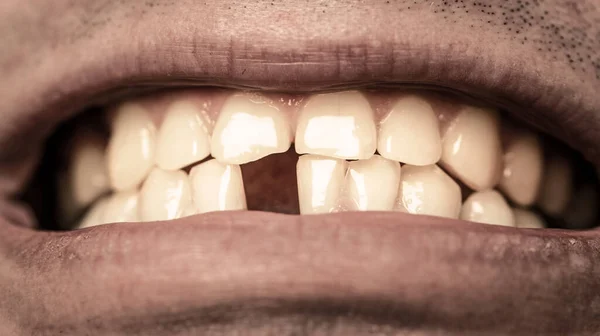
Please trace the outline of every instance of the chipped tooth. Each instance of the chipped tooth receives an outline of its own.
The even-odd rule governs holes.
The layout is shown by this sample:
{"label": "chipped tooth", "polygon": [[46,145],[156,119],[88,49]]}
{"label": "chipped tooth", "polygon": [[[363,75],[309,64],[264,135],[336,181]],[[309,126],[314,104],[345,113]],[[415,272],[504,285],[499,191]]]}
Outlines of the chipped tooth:
{"label": "chipped tooth", "polygon": [[242,173],[239,165],[225,164],[219,162],[214,159],[193,167],[190,173],[190,177],[193,193],[193,199],[197,213],[203,213],[215,211],[222,211],[243,210],[247,209]]}
{"label": "chipped tooth", "polygon": [[420,166],[404,165],[402,168],[402,173],[396,210],[413,214],[427,215],[451,218],[458,218],[461,208],[461,190],[458,184],[440,168],[436,165]]}
{"label": "chipped tooth", "polygon": [[534,133],[526,130],[514,129],[507,136],[507,141],[504,152],[504,167],[499,186],[502,191],[514,202],[522,206],[529,206],[535,201],[540,185],[543,172],[543,158],[542,145],[538,136]]}
{"label": "chipped tooth", "polygon": [[343,160],[312,155],[305,155],[300,157],[297,163],[297,177],[300,213],[307,214],[330,213],[338,210],[339,202],[344,182],[344,179],[347,167],[347,162]]}
{"label": "chipped tooth", "polygon": [[531,228],[535,229],[538,228],[545,228],[546,226],[544,220],[538,215],[531,211],[517,208],[513,208],[513,211],[515,222],[516,227],[523,228]]}
{"label": "chipped tooth", "polygon": [[367,160],[354,161],[349,163],[345,178],[344,193],[343,198],[348,201],[344,206],[345,210],[377,211],[392,210],[398,193],[398,188],[400,180],[401,169],[399,163],[394,161],[388,160],[378,155],[375,155]]}
{"label": "chipped tooth", "polygon": [[494,187],[500,178],[502,155],[499,127],[499,117],[497,111],[469,106],[464,106],[446,131],[442,139],[442,152],[441,163],[450,173],[458,178],[473,190],[479,191]]}
{"label": "chipped tooth", "polygon": [[488,190],[472,193],[465,201],[460,213],[460,219],[480,223],[507,226],[515,226],[515,220],[512,210],[502,195],[498,192],[494,190]]}
{"label": "chipped tooth", "polygon": [[592,227],[596,221],[598,213],[598,202],[599,202],[597,189],[590,185],[585,185],[575,191],[574,196],[565,212],[564,217],[568,227],[572,229],[584,229]]}
{"label": "chipped tooth", "polygon": [[572,195],[572,181],[573,175],[572,168],[568,160],[562,156],[554,155],[547,160],[545,166],[545,170],[541,185],[541,189],[537,200],[540,207],[547,215],[555,216],[559,216],[565,211],[570,199]]}
{"label": "chipped tooth", "polygon": [[108,223],[125,222],[134,222],[139,221],[138,208],[139,192],[132,190],[113,194],[109,197],[104,211],[103,220]]}
{"label": "chipped tooth", "polygon": [[257,94],[235,94],[227,99],[222,108],[211,139],[211,155],[220,162],[230,164],[242,164],[258,160],[268,155],[287,151],[291,145],[292,138],[290,122],[287,115],[279,110],[270,100]]}
{"label": "chipped tooth", "polygon": [[192,194],[189,179],[186,173],[182,171],[166,171],[159,168],[154,168],[142,186],[139,197],[139,209],[138,213],[141,221],[150,221],[169,220],[181,217],[184,211],[192,202]]}
{"label": "chipped tooth", "polygon": [[94,203],[84,216],[77,227],[77,228],[81,229],[95,226],[102,225],[107,223],[103,219],[108,201],[108,197],[105,196]]}
{"label": "chipped tooth", "polygon": [[210,141],[208,123],[200,108],[193,103],[185,101],[180,101],[173,104],[168,108],[164,119],[158,133],[156,149],[155,162],[159,167],[165,170],[177,170],[185,167],[195,162],[200,161],[210,155]]}
{"label": "chipped tooth", "polygon": [[148,174],[152,168],[155,149],[155,142],[156,132],[155,127],[145,109],[139,105],[133,104],[125,104],[119,108],[114,116],[112,124],[112,133],[107,150],[108,172],[111,184],[115,190],[120,191],[132,189],[139,185]]}
{"label": "chipped tooth", "polygon": [[377,151],[385,158],[409,164],[422,166],[436,163],[441,158],[442,147],[438,122],[437,118],[430,104],[423,99],[417,96],[408,96],[399,99],[395,104],[388,115],[382,120],[379,131]]}
{"label": "chipped tooth", "polygon": [[377,143],[377,137],[372,108],[363,94],[357,91],[348,91],[335,93],[321,94],[311,96],[298,117],[295,139],[295,148],[298,154],[307,153],[345,159],[368,159],[374,154]]}

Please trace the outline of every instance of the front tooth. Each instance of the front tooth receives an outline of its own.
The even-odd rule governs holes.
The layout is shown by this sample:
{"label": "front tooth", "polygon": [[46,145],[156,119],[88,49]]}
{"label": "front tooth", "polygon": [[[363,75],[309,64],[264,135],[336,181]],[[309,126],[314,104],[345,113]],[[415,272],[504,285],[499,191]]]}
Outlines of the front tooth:
{"label": "front tooth", "polygon": [[222,109],[214,130],[211,142],[211,152],[213,157],[223,163],[234,164],[242,164],[258,160],[271,154],[285,152],[290,148],[292,137],[290,123],[286,114],[280,111],[267,99],[259,95],[237,94],[227,99]]}
{"label": "front tooth", "polygon": [[494,190],[487,190],[485,191],[475,192],[468,197],[464,203],[460,215],[460,219],[487,224],[490,224],[506,226],[515,226],[514,216],[512,210],[502,195],[498,192]]}
{"label": "front tooth", "polygon": [[139,185],[148,174],[152,168],[154,156],[156,131],[153,123],[144,108],[135,104],[125,104],[119,108],[114,116],[112,124],[112,133],[107,150],[108,171],[111,184],[114,189],[120,191],[132,189]]}
{"label": "front tooth", "polygon": [[430,104],[422,98],[415,96],[408,96],[398,100],[389,113],[383,120],[380,126],[377,151],[384,157],[393,160],[413,165],[428,165],[436,163],[440,158],[442,150],[441,140],[439,131],[438,120]]}
{"label": "front tooth", "polygon": [[536,214],[530,211],[522,209],[517,208],[513,208],[513,212],[515,220],[516,227],[523,228],[543,228],[546,226],[542,218]]}
{"label": "front tooth", "polygon": [[508,136],[507,143],[504,154],[504,167],[502,176],[500,182],[500,187],[509,198],[516,203],[522,206],[529,206],[534,202],[537,195],[543,172],[543,159],[542,146],[538,136],[529,131],[513,129]]}
{"label": "front tooth", "polygon": [[362,160],[350,162],[347,170],[344,189],[349,202],[346,206],[348,210],[377,211],[392,210],[398,193],[398,189],[400,178],[400,164],[394,161],[388,160],[378,155],[374,155],[373,157],[367,160]]}
{"label": "front tooth", "polygon": [[116,193],[110,196],[105,207],[103,219],[108,223],[125,222],[135,222],[139,220],[138,213],[138,205],[139,195],[137,191],[126,191],[124,192]]}
{"label": "front tooth", "polygon": [[192,103],[184,101],[179,101],[170,106],[163,121],[158,133],[155,162],[161,168],[165,170],[177,170],[199,161],[207,157],[210,153],[210,142],[208,124],[200,108]]}
{"label": "front tooth", "polygon": [[541,209],[547,214],[553,216],[559,216],[565,211],[572,194],[572,169],[568,160],[561,156],[556,155],[549,158],[546,164],[544,176],[541,184],[541,188],[538,199],[538,203]]}
{"label": "front tooth", "polygon": [[422,166],[403,165],[402,170],[402,174],[396,210],[416,214],[427,215],[451,218],[458,218],[461,208],[461,190],[458,184],[440,168],[436,165]]}
{"label": "front tooth", "polygon": [[217,211],[246,210],[247,207],[243,181],[240,165],[223,164],[214,159],[198,165],[193,168],[190,173],[190,177],[193,191],[193,199],[197,213],[203,213]]}
{"label": "front tooth", "polygon": [[192,199],[191,188],[187,174],[182,171],[166,171],[159,168],[154,168],[142,186],[139,198],[139,215],[141,221],[150,221],[169,220],[181,217],[185,209],[190,206]]}
{"label": "front tooth", "polygon": [[569,206],[565,212],[565,220],[568,225],[568,228],[575,229],[584,229],[589,228],[595,224],[598,212],[598,202],[599,202],[597,190],[592,185],[587,185],[578,189],[574,194]]}
{"label": "front tooth", "polygon": [[360,92],[354,91],[342,92],[316,95],[311,97],[298,116],[295,140],[295,146],[297,153],[302,154],[307,153],[345,159],[368,159],[374,154],[377,143],[377,137],[373,114],[370,104]]}
{"label": "front tooth", "polygon": [[496,185],[500,176],[501,164],[501,144],[499,130],[499,117],[496,111],[469,106],[465,106],[456,117],[443,136],[442,144],[442,154],[441,163],[450,173],[457,177],[472,189],[477,191],[491,188]]}
{"label": "front tooth", "polygon": [[77,228],[81,229],[95,226],[104,224],[108,223],[103,220],[103,219],[108,201],[108,197],[105,196],[94,203],[84,216]]}
{"label": "front tooth", "polygon": [[344,182],[344,178],[347,167],[347,162],[343,160],[312,155],[305,155],[300,157],[297,163],[297,177],[300,213],[305,214],[329,213],[338,210],[339,202]]}

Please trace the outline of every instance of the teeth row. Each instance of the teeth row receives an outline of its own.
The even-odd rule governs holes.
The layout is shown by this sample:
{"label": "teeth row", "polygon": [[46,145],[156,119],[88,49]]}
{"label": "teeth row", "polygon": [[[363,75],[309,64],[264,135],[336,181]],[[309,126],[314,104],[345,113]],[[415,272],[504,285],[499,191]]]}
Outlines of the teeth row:
{"label": "teeth row", "polygon": [[[192,99],[179,99],[168,105],[158,120],[144,103],[125,103],[111,114],[111,134],[105,153],[103,140],[80,141],[72,152],[64,199],[71,199],[65,213],[72,214],[111,189],[120,194],[140,189],[139,206],[149,208],[142,220],[177,218],[187,213],[246,208],[239,165],[258,160],[266,156],[287,151],[293,142],[297,153],[306,154],[299,159],[297,171],[299,181],[314,181],[309,185],[299,185],[301,213],[312,213],[349,210],[394,210],[455,218],[468,215],[479,219],[474,213],[481,203],[498,202],[491,189],[497,187],[518,207],[528,207],[536,203],[549,215],[559,216],[565,213],[571,199],[571,165],[563,157],[552,157],[544,164],[543,151],[540,139],[535,133],[502,122],[497,111],[465,105],[451,107],[418,95],[405,95],[394,98],[382,113],[369,96],[357,91],[312,95],[298,104],[272,99],[260,94],[236,93],[224,100],[216,119],[210,103]],[[440,167],[474,192],[461,208],[461,188]],[[209,157],[217,159],[193,167],[189,177],[181,170]],[[96,176],[94,186],[90,188],[89,174]],[[205,185],[204,191],[194,189],[193,184]],[[163,204],[178,204],[177,210]]]}

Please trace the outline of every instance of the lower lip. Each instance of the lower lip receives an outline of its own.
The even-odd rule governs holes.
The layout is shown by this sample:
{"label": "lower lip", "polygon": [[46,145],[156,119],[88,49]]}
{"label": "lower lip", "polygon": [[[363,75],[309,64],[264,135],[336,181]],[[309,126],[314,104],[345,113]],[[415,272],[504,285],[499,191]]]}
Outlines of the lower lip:
{"label": "lower lip", "polygon": [[[11,225],[3,225],[2,246],[15,258],[12,262],[27,266],[33,276],[17,279],[24,289],[35,288],[38,297],[45,298],[44,305],[63,305],[67,299],[59,293],[78,298],[78,308],[109,316],[121,313],[117,308],[137,312],[164,311],[189,311],[249,300],[265,299],[282,300],[374,300],[382,305],[387,302],[412,312],[425,310],[443,314],[453,324],[461,321],[451,319],[485,315],[480,323],[523,320],[523,309],[536,309],[563,304],[562,300],[583,300],[574,302],[590,302],[586,289],[600,291],[599,276],[594,268],[598,253],[594,247],[597,231],[529,230],[469,223],[462,221],[398,213],[348,213],[308,216],[296,216],[257,212],[225,212],[204,214],[167,222],[116,224],[69,232],[37,232]],[[518,292],[539,294],[544,300],[531,300],[526,296],[514,295]],[[565,321],[571,315],[563,314],[555,322]],[[589,288],[576,287],[568,284],[586,284]],[[508,316],[497,316],[499,309]],[[506,307],[525,307],[511,310]]]}

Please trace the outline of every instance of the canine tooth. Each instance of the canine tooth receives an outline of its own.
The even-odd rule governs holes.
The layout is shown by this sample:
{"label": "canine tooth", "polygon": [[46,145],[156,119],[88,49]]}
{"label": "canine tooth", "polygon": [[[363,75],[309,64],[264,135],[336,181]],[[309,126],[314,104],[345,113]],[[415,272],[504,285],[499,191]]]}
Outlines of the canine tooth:
{"label": "canine tooth", "polygon": [[166,171],[159,168],[154,168],[142,186],[139,198],[139,215],[141,221],[150,221],[169,220],[181,217],[184,210],[192,203],[192,196],[190,183],[187,174],[182,171]]}
{"label": "canine tooth", "polygon": [[337,211],[347,166],[347,162],[343,160],[312,155],[304,155],[299,158],[297,165],[297,177],[300,213],[303,214],[310,214],[327,213]]}
{"label": "canine tooth", "polygon": [[516,227],[523,228],[543,228],[546,226],[543,219],[532,211],[517,208],[513,208],[513,212],[515,220]]}
{"label": "canine tooth", "polygon": [[514,129],[508,137],[504,153],[504,167],[502,176],[500,182],[500,189],[514,202],[522,206],[529,206],[535,201],[539,188],[543,172],[543,159],[542,146],[539,137],[532,132],[528,131]]}
{"label": "canine tooth", "polygon": [[547,214],[553,216],[559,216],[565,211],[572,194],[572,169],[568,160],[561,156],[556,155],[549,158],[545,165],[545,170],[541,185],[541,189],[538,198],[538,203],[541,209]]}
{"label": "canine tooth", "polygon": [[208,124],[199,107],[190,102],[184,101],[180,101],[175,103],[169,107],[158,133],[155,160],[156,164],[161,168],[165,170],[175,170],[183,168],[195,162],[200,161],[205,158],[210,154],[210,142]]}
{"label": "canine tooth", "polygon": [[107,150],[108,172],[111,184],[114,189],[120,191],[132,189],[139,185],[148,174],[152,168],[154,156],[156,131],[153,123],[144,108],[135,104],[125,104],[118,109],[114,117],[113,122],[112,134],[108,146]]}
{"label": "canine tooth", "polygon": [[465,201],[461,210],[460,219],[487,224],[501,225],[504,226],[515,226],[514,216],[512,210],[502,195],[498,192],[494,190],[487,190],[472,193]]}
{"label": "canine tooth", "polygon": [[592,185],[586,185],[575,191],[574,196],[566,210],[565,215],[565,220],[569,228],[574,229],[584,229],[592,227],[595,223],[598,213],[598,192]]}
{"label": "canine tooth", "polygon": [[501,168],[501,144],[499,130],[499,117],[496,111],[469,106],[465,106],[448,128],[442,139],[442,153],[441,164],[449,171],[472,189],[478,191],[492,188],[499,180]]}
{"label": "canine tooth", "polygon": [[428,215],[451,218],[458,218],[461,208],[461,190],[458,184],[440,168],[436,165],[420,166],[404,165],[402,168],[402,173],[396,210],[415,214]]}
{"label": "canine tooth", "polygon": [[77,227],[80,229],[91,227],[104,224],[108,223],[104,221],[103,222],[103,218],[108,201],[108,197],[103,197],[93,204],[91,208],[87,212],[84,216],[80,223]]}
{"label": "canine tooth", "polygon": [[388,160],[378,155],[375,155],[369,159],[350,162],[346,173],[344,190],[349,202],[346,206],[350,210],[375,211],[392,210],[397,197],[401,171],[399,162]]}
{"label": "canine tooth", "polygon": [[312,96],[301,111],[298,119],[295,140],[295,148],[298,154],[307,153],[345,159],[368,159],[374,154],[377,143],[377,137],[373,114],[370,104],[360,92],[353,91],[322,94]]}
{"label": "canine tooth", "polygon": [[291,126],[287,115],[281,111],[265,98],[259,95],[237,94],[228,98],[221,110],[219,118],[215,126],[211,142],[211,155],[220,162],[231,164],[242,164],[257,160],[271,154],[284,152],[289,149],[292,141]]}
{"label": "canine tooth", "polygon": [[438,122],[437,118],[430,104],[422,98],[415,96],[402,97],[397,101],[389,113],[380,124],[377,150],[384,157],[391,160],[398,161],[409,164],[422,166],[436,163],[441,157],[442,148]]}
{"label": "canine tooth", "polygon": [[123,191],[125,192],[115,193],[109,197],[104,211],[103,220],[108,223],[125,222],[135,222],[139,220],[138,213],[138,205],[139,193],[136,191]]}
{"label": "canine tooth", "polygon": [[247,209],[242,173],[239,165],[223,164],[214,159],[193,167],[190,173],[194,202],[197,213],[203,213],[215,211],[242,210]]}

